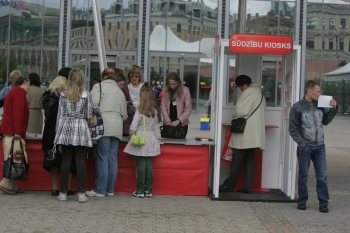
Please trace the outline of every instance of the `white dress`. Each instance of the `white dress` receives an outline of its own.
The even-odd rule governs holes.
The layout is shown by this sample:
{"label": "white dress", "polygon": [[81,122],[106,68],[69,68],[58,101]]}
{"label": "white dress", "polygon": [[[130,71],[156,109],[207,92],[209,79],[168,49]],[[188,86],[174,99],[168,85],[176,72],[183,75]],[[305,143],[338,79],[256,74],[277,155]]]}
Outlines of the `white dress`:
{"label": "white dress", "polygon": [[[156,117],[150,118],[152,117],[147,117],[145,118],[146,126],[146,145],[139,147],[133,146],[130,141],[128,143],[124,150],[124,152],[129,154],[131,155],[149,157],[156,156],[160,154],[160,145],[154,131],[157,124],[157,115],[154,116]],[[135,113],[132,124],[130,126],[130,137],[134,131],[137,136],[142,136],[144,132],[142,116],[137,110]]]}

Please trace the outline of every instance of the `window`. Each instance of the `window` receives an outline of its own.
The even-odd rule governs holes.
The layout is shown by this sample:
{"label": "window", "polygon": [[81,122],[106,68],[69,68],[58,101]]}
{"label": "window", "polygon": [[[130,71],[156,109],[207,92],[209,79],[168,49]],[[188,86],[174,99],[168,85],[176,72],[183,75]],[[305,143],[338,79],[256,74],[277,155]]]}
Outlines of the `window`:
{"label": "window", "polygon": [[335,28],[335,23],[334,18],[330,18],[329,21],[329,29],[331,29]]}
{"label": "window", "polygon": [[111,22],[109,22],[109,24],[108,29],[111,30]]}
{"label": "window", "polygon": [[179,22],[177,25],[177,32],[181,32],[181,24]]}
{"label": "window", "polygon": [[341,19],[340,22],[341,28],[345,29],[346,27],[346,19]]}
{"label": "window", "polygon": [[339,50],[342,50],[343,52],[344,48],[344,38],[340,38],[339,41]]}
{"label": "window", "polygon": [[307,20],[307,29],[317,29],[317,24],[318,18],[314,17],[309,17]]}
{"label": "window", "polygon": [[120,22],[117,22],[117,29],[120,29]]}
{"label": "window", "polygon": [[125,29],[129,30],[130,23],[128,21],[127,23],[127,28]]}
{"label": "window", "polygon": [[329,38],[329,49],[332,50],[333,48],[333,38]]}
{"label": "window", "polygon": [[323,37],[322,45],[322,49],[325,49],[325,39]]}
{"label": "window", "polygon": [[314,50],[314,37],[307,37],[307,41],[306,46],[309,48],[313,48]]}

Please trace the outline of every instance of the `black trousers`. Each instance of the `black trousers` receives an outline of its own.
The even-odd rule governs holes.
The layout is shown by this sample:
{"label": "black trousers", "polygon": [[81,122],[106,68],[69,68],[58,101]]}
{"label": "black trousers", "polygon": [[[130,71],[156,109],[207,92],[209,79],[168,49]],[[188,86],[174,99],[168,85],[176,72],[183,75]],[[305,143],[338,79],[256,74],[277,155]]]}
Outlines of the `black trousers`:
{"label": "black trousers", "polygon": [[86,169],[85,162],[86,150],[87,150],[85,146],[63,146],[62,144],[62,156],[61,173],[60,186],[60,190],[63,194],[68,192],[68,185],[69,175],[72,157],[73,157],[73,152],[75,155],[76,166],[77,172],[77,181],[78,193],[84,193],[86,190]]}
{"label": "black trousers", "polygon": [[243,161],[244,162],[246,174],[246,180],[244,186],[242,187],[250,192],[252,191],[254,172],[254,153],[255,149],[254,148],[244,149],[237,149],[233,148],[233,153],[231,166],[229,175],[224,182],[223,185],[228,188],[233,189],[236,184],[239,177],[240,172]]}

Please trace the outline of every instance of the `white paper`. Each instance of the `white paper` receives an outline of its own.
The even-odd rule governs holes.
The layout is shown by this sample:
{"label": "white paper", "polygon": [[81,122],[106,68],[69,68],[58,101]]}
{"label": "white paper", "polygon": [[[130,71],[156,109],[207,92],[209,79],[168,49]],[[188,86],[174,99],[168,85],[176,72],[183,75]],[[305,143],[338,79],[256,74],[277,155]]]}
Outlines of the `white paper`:
{"label": "white paper", "polygon": [[330,102],[332,98],[332,96],[322,95],[320,95],[318,99],[318,107],[328,108],[332,108],[334,107],[330,105]]}

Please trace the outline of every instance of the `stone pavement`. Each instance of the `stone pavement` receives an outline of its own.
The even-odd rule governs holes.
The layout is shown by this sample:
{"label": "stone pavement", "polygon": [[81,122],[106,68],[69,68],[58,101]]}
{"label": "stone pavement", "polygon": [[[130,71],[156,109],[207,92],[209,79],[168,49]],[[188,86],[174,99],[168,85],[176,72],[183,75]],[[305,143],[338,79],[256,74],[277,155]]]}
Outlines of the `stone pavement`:
{"label": "stone pavement", "polygon": [[68,197],[68,202],[59,202],[47,192],[30,191],[12,196],[0,192],[0,232],[92,232],[244,232],[350,232],[350,188],[349,184],[350,170],[350,148],[349,144],[350,132],[350,118],[339,116],[329,125],[325,127],[325,135],[327,147],[328,175],[330,195],[330,212],[325,214],[318,211],[318,203],[315,188],[315,177],[313,168],[310,169],[309,188],[309,199],[306,211],[297,210],[295,203],[226,202],[212,201],[207,197],[179,196],[170,196],[156,195],[152,198],[142,199],[133,197],[129,195],[117,195],[113,197],[95,198],[90,197],[88,202],[80,204],[77,201],[77,195]]}

